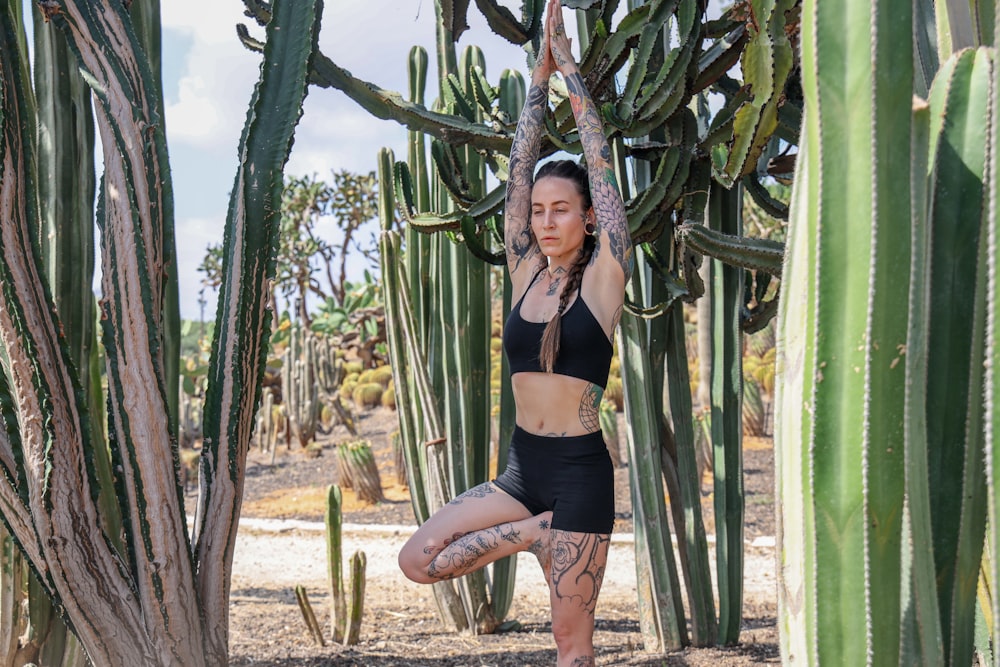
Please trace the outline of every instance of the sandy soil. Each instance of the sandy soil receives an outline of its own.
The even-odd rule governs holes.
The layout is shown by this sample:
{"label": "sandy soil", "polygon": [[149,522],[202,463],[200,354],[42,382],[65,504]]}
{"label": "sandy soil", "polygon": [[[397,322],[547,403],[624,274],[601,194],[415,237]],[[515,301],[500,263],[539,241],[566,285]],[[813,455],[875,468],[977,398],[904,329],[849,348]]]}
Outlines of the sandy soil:
{"label": "sandy soil", "polygon": [[[388,502],[366,508],[353,502],[350,492],[345,493],[344,558],[360,549],[367,555],[366,597],[360,642],[352,648],[330,643],[328,581],[322,517],[325,486],[336,479],[334,455],[307,458],[302,452],[280,449],[273,466],[269,455],[254,453],[249,466],[244,513],[235,553],[231,611],[231,659],[233,665],[317,666],[324,665],[407,667],[525,667],[555,664],[555,650],[548,618],[548,592],[534,556],[519,555],[515,598],[507,618],[516,621],[514,632],[476,636],[452,633],[442,626],[430,588],[406,581],[396,566],[396,554],[414,524],[405,489],[395,484],[387,433],[394,428],[395,413],[380,408],[362,418],[362,431],[377,452]],[[647,652],[643,646],[636,601],[636,574],[626,467],[618,471],[618,519],[604,585],[596,613],[596,664],[721,667],[780,663],[777,644],[773,511],[773,458],[768,440],[745,443],[745,479],[747,502],[744,620],[739,645],[721,648],[689,648],[663,654]],[[311,639],[296,602],[294,587],[304,585],[326,637],[325,647]],[[706,523],[711,531],[711,501],[706,492]],[[333,432],[330,443],[347,436]]]}

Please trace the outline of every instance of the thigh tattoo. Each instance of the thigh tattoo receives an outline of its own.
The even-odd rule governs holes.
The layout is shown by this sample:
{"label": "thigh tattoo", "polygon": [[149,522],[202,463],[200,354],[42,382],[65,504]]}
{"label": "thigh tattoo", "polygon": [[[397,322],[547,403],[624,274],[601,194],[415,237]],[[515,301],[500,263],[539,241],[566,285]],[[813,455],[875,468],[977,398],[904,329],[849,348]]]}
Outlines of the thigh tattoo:
{"label": "thigh tattoo", "polygon": [[553,531],[551,539],[551,560],[552,586],[556,596],[561,600],[575,600],[589,613],[594,613],[605,570],[604,563],[598,564],[598,557],[606,553],[610,540],[610,535],[583,533],[570,534],[564,531]]}
{"label": "thigh tattoo", "polygon": [[481,499],[497,492],[490,482],[485,482],[466,491],[449,501],[449,505],[458,505],[462,504],[464,500],[470,498]]}

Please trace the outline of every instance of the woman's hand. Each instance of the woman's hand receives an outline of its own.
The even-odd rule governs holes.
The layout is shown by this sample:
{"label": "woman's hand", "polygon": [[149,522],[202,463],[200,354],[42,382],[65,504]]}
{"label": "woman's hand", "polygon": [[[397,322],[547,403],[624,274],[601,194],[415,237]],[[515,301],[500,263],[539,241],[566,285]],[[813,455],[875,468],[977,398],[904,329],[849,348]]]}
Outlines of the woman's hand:
{"label": "woman's hand", "polygon": [[547,84],[550,77],[557,69],[550,48],[550,37],[547,22],[543,29],[543,35],[540,43],[539,52],[536,57],[535,67],[532,73],[532,79],[535,84]]}
{"label": "woman's hand", "polygon": [[565,28],[560,0],[549,0],[547,9],[546,28],[545,32],[550,52],[556,68],[564,77],[578,71],[577,64],[572,54],[572,40],[566,35]]}

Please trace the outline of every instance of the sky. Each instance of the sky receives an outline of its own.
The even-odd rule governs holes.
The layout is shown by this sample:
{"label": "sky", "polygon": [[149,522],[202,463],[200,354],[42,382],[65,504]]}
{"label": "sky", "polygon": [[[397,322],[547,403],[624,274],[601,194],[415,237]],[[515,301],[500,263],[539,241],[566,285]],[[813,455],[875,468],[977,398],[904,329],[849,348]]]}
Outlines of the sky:
{"label": "sky", "polygon": [[[178,247],[181,312],[183,319],[202,319],[198,298],[202,276],[197,269],[209,244],[221,242],[230,192],[236,171],[238,143],[252,89],[258,77],[260,57],[241,46],[236,35],[236,23],[247,23],[240,0],[172,0],[162,3],[163,63],[166,127],[175,199],[175,224]],[[422,44],[429,53],[428,99],[434,99],[437,78],[434,57],[434,0],[366,0],[362,2],[326,1],[319,43],[324,54],[357,77],[404,94],[407,89],[407,59],[412,45]],[[392,148],[399,159],[405,159],[406,130],[395,122],[376,119],[339,91],[310,87],[285,175],[315,175],[328,181],[332,171],[346,170],[363,173],[377,170],[377,153],[383,146]],[[496,84],[504,68],[516,69],[528,76],[524,51],[492,33],[473,3],[468,13],[471,29],[460,37],[459,52],[471,43],[483,48],[489,82]],[[206,320],[215,316],[215,294],[207,294]],[[263,39],[263,29],[251,23],[251,34]],[[509,3],[517,16],[520,3]],[[334,223],[320,224],[329,231]]]}

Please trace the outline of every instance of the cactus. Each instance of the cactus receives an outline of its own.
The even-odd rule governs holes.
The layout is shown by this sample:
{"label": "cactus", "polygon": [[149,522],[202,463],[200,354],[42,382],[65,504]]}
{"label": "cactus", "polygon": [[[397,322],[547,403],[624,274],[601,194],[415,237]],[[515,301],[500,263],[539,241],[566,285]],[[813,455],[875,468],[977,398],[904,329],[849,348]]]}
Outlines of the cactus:
{"label": "cactus", "polygon": [[328,489],[326,515],[325,520],[327,540],[328,572],[331,604],[330,608],[331,630],[334,641],[348,645],[354,645],[358,643],[363,610],[366,575],[366,557],[363,551],[355,552],[350,561],[349,570],[349,581],[350,597],[349,604],[346,597],[342,575],[342,542],[341,489],[336,485],[330,485]]}
{"label": "cactus", "polygon": [[362,503],[373,504],[384,501],[384,495],[381,486],[380,474],[369,442],[365,439],[341,444],[336,447],[338,475],[342,488],[353,490]]}
{"label": "cactus", "polygon": [[301,585],[297,585],[294,590],[297,602],[311,636],[317,645],[322,647],[325,646],[325,641],[322,633],[309,600],[305,586]]}
{"label": "cactus", "polygon": [[297,326],[293,326],[290,333],[289,344],[282,356],[282,397],[292,436],[303,449],[314,440],[318,429],[320,413],[319,387],[316,378],[317,370],[314,334]]}
{"label": "cactus", "polygon": [[[996,62],[993,48],[964,49],[943,58],[926,101],[913,97],[922,77],[914,73],[913,3],[884,1],[833,6],[806,1],[803,11],[803,88],[806,94],[803,142],[797,162],[778,341],[776,451],[782,562],[778,594],[783,654],[814,664],[970,664],[973,660],[976,596],[989,494],[996,497],[981,462],[984,454],[995,472],[995,437],[989,431],[995,357],[988,356],[996,278],[996,181],[983,181],[996,168]],[[830,118],[826,109],[851,107],[850,117]],[[833,34],[850,37],[835,44],[826,38]],[[857,17],[845,31],[844,15]],[[892,82],[877,73],[894,71]]]}
{"label": "cactus", "polygon": [[[229,574],[247,446],[263,370],[266,290],[274,242],[267,203],[280,194],[281,173],[307,84],[306,71],[318,28],[318,2],[274,2],[258,89],[241,144],[240,165],[227,224],[226,275],[220,314],[206,405],[201,494],[193,537],[186,528],[178,475],[173,305],[172,195],[158,84],[122,3],[62,0],[37,5],[49,23],[42,29],[66,40],[84,79],[91,85],[102,137],[104,176],[97,206],[103,273],[100,309],[107,396],[85,395],[82,387],[96,387],[94,356],[75,357],[68,342],[93,340],[73,323],[72,304],[57,305],[67,293],[51,284],[42,269],[39,182],[34,151],[35,119],[18,3],[0,3],[0,160],[6,192],[0,214],[0,299],[3,370],[0,374],[1,447],[20,492],[5,496],[4,520],[35,572],[44,573],[30,595],[47,594],[72,625],[92,664],[182,664],[195,666],[228,662]],[[90,279],[82,275],[96,244],[86,244],[74,259],[61,258],[80,290],[89,291]],[[84,660],[56,644],[39,658],[46,664]],[[59,106],[58,112],[65,120],[89,113],[89,103],[75,109]],[[93,307],[80,300],[82,318],[95,322]],[[55,148],[68,156],[77,153],[66,144]],[[107,414],[108,438],[98,431]],[[40,613],[38,630],[49,626]]]}
{"label": "cactus", "polygon": [[622,465],[619,443],[619,437],[616,406],[607,400],[602,400],[599,410],[599,419],[602,433],[614,466],[616,468]]}

